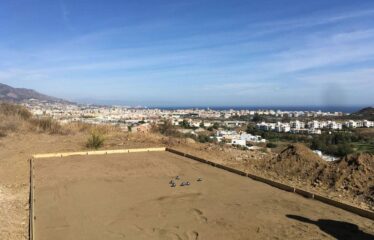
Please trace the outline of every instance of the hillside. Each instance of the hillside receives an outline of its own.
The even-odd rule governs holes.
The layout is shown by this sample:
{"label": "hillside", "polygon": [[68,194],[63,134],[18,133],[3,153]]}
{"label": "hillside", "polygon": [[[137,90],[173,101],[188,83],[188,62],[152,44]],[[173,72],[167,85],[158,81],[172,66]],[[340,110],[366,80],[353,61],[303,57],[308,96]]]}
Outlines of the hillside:
{"label": "hillside", "polygon": [[[0,109],[0,239],[27,239],[28,223],[29,165],[28,160],[31,154],[38,153],[76,151],[85,150],[87,138],[91,132],[95,131],[103,133],[105,140],[103,149],[135,148],[167,146],[232,167],[287,184],[328,196],[334,199],[357,205],[364,208],[374,209],[374,184],[373,180],[374,168],[374,155],[366,154],[352,155],[335,162],[325,162],[304,145],[298,144],[290,145],[278,153],[274,151],[253,151],[236,149],[228,146],[209,143],[205,144],[183,139],[163,136],[156,132],[144,134],[122,132],[111,126],[96,126],[79,123],[62,126],[50,119],[36,119],[23,107],[5,103],[1,103]],[[277,201],[277,205],[283,201]],[[286,205],[292,208],[294,205]]]}
{"label": "hillside", "polygon": [[368,107],[364,108],[356,112],[351,114],[350,116],[352,116],[357,118],[370,120],[374,120],[374,107]]}
{"label": "hillside", "polygon": [[26,100],[35,99],[42,101],[61,102],[65,102],[64,100],[49,96],[36,92],[35,90],[22,88],[14,88],[10,86],[0,83],[0,101],[17,102],[21,102]]}

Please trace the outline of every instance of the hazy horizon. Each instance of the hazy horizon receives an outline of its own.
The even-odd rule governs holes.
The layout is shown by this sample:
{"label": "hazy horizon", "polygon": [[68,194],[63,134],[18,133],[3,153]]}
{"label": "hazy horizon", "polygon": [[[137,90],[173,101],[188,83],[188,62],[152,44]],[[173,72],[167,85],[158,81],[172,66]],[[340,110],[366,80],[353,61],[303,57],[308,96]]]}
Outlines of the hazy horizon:
{"label": "hazy horizon", "polygon": [[310,105],[250,105],[252,104],[245,105],[241,104],[233,105],[210,105],[204,104],[196,105],[192,105],[154,104],[143,105],[126,101],[122,102],[123,101],[100,100],[90,99],[73,99],[74,102],[81,104],[105,105],[110,106],[140,107],[154,108],[163,109],[192,109],[190,108],[204,109],[211,108],[209,109],[220,110],[233,109],[237,110],[241,109],[256,110],[278,110],[301,111],[317,111],[319,110],[327,112],[339,112],[352,113],[360,110],[367,107],[374,107],[374,105]]}
{"label": "hazy horizon", "polygon": [[69,0],[49,1],[3,1],[0,11],[0,24],[5,27],[0,29],[0,82],[16,87],[31,88],[46,94],[75,101],[89,100],[93,103],[117,102],[123,105],[164,106],[365,106],[372,106],[374,102],[374,25],[374,1],[295,1],[216,1],[210,0],[181,2],[161,0],[151,2],[142,0],[136,1],[78,1]]}

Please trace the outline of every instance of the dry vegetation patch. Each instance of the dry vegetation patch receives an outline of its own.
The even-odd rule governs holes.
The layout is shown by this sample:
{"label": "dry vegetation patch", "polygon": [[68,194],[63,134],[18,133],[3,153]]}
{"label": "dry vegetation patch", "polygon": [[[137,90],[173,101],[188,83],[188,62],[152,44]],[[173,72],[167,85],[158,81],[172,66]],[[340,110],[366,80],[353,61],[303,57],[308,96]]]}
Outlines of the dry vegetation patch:
{"label": "dry vegetation patch", "polygon": [[18,105],[7,103],[0,103],[0,136],[5,136],[10,133],[18,131],[29,131],[46,133],[53,134],[68,134],[67,130],[62,127],[58,122],[50,118],[37,118],[33,117],[31,113],[25,107]]}

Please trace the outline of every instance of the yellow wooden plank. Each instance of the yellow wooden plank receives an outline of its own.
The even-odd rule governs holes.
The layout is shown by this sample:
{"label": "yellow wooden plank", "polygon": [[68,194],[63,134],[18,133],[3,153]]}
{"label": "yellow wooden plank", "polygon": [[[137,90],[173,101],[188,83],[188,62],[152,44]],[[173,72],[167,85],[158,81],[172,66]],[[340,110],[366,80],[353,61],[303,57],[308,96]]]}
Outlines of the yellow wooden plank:
{"label": "yellow wooden plank", "polygon": [[146,152],[150,152],[165,151],[166,149],[165,147],[162,147],[158,148],[148,148],[130,149],[126,149],[108,150],[92,151],[88,151],[82,152],[84,151],[76,152],[71,152],[57,153],[37,154],[33,155],[34,160],[35,159],[48,158],[65,157],[72,156],[93,155],[99,155],[114,154],[127,153]]}

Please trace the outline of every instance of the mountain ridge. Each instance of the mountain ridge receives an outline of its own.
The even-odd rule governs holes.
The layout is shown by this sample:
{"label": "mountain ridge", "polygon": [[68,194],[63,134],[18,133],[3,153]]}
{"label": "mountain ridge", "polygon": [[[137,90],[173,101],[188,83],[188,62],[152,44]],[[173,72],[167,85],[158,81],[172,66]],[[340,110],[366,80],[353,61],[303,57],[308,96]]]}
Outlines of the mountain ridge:
{"label": "mountain ridge", "polygon": [[364,108],[350,115],[352,116],[362,118],[366,118],[368,120],[374,120],[374,107],[368,107]]}
{"label": "mountain ridge", "polygon": [[15,88],[5,84],[1,83],[0,84],[0,101],[15,102],[17,103],[20,102],[28,100],[35,99],[42,101],[59,102],[68,102],[66,100],[46,95],[38,92],[32,89],[22,88]]}

